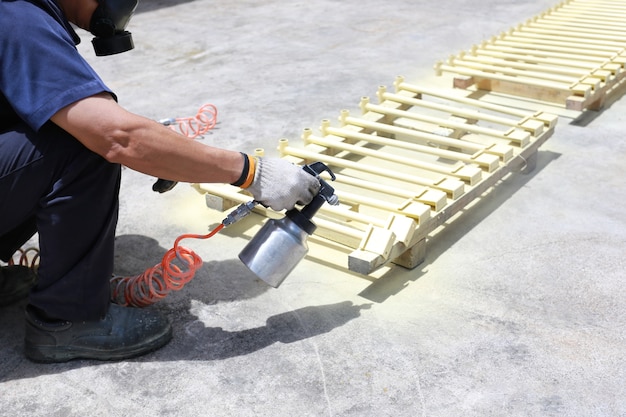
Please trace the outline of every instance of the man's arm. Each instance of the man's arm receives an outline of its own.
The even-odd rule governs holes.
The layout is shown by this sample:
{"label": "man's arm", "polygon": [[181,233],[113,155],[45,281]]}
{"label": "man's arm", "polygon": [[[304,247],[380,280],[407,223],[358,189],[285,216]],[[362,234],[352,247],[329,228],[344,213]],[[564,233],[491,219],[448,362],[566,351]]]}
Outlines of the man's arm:
{"label": "man's arm", "polygon": [[212,147],[187,139],[157,122],[129,112],[123,108],[107,93],[102,93],[78,101],[62,109],[52,116],[51,120],[76,138],[88,148],[112,163],[118,163],[145,174],[174,181],[189,182],[211,182],[232,183],[240,177],[244,164],[242,156],[239,152]]}

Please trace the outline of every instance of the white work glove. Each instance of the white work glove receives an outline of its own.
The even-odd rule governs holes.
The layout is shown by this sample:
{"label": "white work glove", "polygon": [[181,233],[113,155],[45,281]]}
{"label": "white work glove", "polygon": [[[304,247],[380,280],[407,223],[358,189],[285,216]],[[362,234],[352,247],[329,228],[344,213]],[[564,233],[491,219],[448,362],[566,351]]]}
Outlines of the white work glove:
{"label": "white work glove", "polygon": [[246,190],[250,192],[256,201],[260,202],[264,206],[269,207],[276,211],[280,211],[284,209],[290,210],[297,204],[305,205],[311,202],[313,198],[318,192],[320,188],[320,182],[316,177],[306,172],[300,167],[293,164],[283,159],[273,158],[256,158],[256,169],[253,182]]}

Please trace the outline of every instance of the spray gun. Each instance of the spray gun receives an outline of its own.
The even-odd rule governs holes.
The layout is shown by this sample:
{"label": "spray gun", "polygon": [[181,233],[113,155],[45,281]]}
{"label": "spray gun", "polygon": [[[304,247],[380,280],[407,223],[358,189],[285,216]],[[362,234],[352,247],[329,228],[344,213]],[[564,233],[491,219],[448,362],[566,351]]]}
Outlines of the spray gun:
{"label": "spray gun", "polygon": [[308,251],[306,240],[315,231],[316,226],[311,219],[326,201],[332,205],[338,204],[338,197],[334,194],[335,189],[319,176],[326,170],[334,181],[335,177],[331,170],[322,162],[317,162],[303,166],[303,170],[319,179],[321,186],[318,193],[311,202],[300,210],[295,208],[288,210],[282,219],[270,219],[244,248],[239,255],[239,259],[258,277],[273,287],[278,287],[295,267],[304,257]]}
{"label": "spray gun", "polygon": [[[335,176],[325,164],[317,162],[303,167],[306,172],[317,177],[321,185],[320,189],[311,202],[300,210],[294,208],[286,212],[285,217],[279,220],[270,219],[240,253],[239,257],[244,264],[260,278],[273,287],[278,287],[286,277],[307,253],[306,239],[317,228],[311,219],[325,202],[334,205],[338,204],[338,198],[330,185],[318,176],[326,170],[334,181]],[[172,249],[167,252],[160,263],[138,275],[132,276],[115,276],[110,279],[111,300],[119,305],[141,307],[152,304],[166,296],[171,291],[182,289],[186,283],[191,280],[202,263],[201,258],[192,251],[179,245],[180,241],[187,238],[208,239],[224,228],[240,220],[250,214],[258,202],[253,200],[242,204],[228,214],[221,224],[206,235],[183,234],[177,238]],[[173,266],[172,261],[178,261],[177,265]]]}

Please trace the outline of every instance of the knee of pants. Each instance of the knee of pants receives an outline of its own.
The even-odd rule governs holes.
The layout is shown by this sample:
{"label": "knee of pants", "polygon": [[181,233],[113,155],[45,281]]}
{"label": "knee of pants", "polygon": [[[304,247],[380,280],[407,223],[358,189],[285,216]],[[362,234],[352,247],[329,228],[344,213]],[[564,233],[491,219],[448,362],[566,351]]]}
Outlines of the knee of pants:
{"label": "knee of pants", "polygon": [[25,125],[21,125],[13,131],[0,135],[0,236],[39,212],[51,199],[62,197],[88,195],[94,191],[103,192],[102,199],[116,195],[121,169],[118,164],[112,164],[90,150],[69,134],[52,123],[48,123],[38,132],[34,132]]}

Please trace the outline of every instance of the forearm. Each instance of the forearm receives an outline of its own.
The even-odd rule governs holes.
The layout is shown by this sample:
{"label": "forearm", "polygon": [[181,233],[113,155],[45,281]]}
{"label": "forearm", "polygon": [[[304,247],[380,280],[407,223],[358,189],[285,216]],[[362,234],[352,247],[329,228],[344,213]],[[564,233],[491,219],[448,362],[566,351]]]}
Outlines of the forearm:
{"label": "forearm", "polygon": [[239,152],[209,146],[187,138],[156,122],[146,119],[144,123],[134,127],[129,131],[117,132],[118,137],[107,140],[114,144],[102,155],[109,161],[119,163],[132,169],[149,175],[170,180],[184,182],[213,182],[230,183],[236,181],[240,177],[243,167],[243,158]]}
{"label": "forearm", "polygon": [[[192,141],[154,121],[129,112],[120,107],[108,94],[104,93],[81,100],[62,109],[52,116],[51,120],[76,138],[88,148],[111,162],[119,163],[135,170],[170,181],[234,183],[248,190],[259,203],[278,211],[292,208],[297,204],[308,204],[320,189],[320,183],[316,177],[283,159],[259,159],[257,163],[235,151],[211,147]],[[244,160],[248,162],[246,172]]]}
{"label": "forearm", "polygon": [[85,99],[66,107],[52,117],[52,121],[70,133],[90,149],[111,162],[118,163],[149,175],[175,181],[190,182],[220,182],[229,183],[238,179],[243,169],[243,159],[239,152],[212,147],[188,139],[166,127],[152,120],[128,112],[122,108],[106,93]]}

